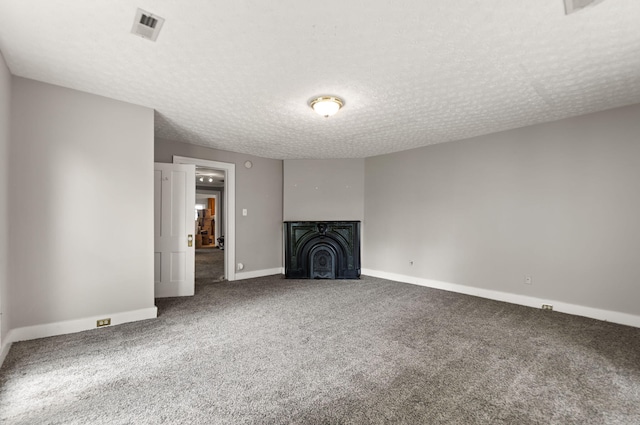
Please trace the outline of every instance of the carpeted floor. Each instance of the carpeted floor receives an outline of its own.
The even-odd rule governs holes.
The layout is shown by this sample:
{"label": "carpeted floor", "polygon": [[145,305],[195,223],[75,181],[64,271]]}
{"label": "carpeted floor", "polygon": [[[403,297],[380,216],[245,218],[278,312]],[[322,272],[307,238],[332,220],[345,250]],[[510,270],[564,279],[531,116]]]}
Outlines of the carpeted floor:
{"label": "carpeted floor", "polygon": [[196,284],[209,283],[212,281],[220,281],[224,280],[224,251],[214,247],[209,248],[195,249],[195,274]]}
{"label": "carpeted floor", "polygon": [[0,422],[8,424],[380,424],[640,424],[640,329],[367,277],[359,281],[301,281],[275,276],[244,281],[197,285],[196,297],[158,300],[160,318],[74,334],[14,344],[0,373]]}

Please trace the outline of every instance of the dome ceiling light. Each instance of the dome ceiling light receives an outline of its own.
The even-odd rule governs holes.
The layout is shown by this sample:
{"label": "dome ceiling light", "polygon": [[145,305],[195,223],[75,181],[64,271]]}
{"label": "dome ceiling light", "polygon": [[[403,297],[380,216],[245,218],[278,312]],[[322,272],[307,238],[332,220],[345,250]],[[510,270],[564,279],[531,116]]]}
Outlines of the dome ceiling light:
{"label": "dome ceiling light", "polygon": [[331,116],[338,112],[344,104],[343,100],[335,96],[322,96],[311,100],[309,104],[317,114],[327,117]]}

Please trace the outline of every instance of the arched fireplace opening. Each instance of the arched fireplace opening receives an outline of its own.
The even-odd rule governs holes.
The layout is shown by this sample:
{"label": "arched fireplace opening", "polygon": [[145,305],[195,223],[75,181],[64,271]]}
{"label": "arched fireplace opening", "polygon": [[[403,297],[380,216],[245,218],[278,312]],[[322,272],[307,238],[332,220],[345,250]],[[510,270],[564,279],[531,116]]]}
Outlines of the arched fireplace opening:
{"label": "arched fireplace opening", "polygon": [[334,249],[329,244],[317,244],[310,250],[308,263],[310,266],[310,279],[335,279],[336,275],[337,257]]}

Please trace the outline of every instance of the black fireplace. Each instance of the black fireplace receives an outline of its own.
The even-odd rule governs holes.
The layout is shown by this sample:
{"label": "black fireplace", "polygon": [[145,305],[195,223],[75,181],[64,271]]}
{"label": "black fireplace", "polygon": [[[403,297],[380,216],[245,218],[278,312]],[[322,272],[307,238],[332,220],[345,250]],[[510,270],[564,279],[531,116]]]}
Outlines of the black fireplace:
{"label": "black fireplace", "polygon": [[306,279],[358,279],[360,275],[360,221],[285,221],[285,274],[287,278]]}

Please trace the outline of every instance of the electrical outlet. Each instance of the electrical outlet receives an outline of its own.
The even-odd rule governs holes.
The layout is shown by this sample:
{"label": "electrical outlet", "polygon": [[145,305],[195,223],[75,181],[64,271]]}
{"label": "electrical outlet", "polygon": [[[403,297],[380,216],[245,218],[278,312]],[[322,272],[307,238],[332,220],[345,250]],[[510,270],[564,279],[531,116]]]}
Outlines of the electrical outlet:
{"label": "electrical outlet", "polygon": [[553,310],[553,306],[549,304],[543,304],[542,307],[543,311],[544,310],[552,311]]}
{"label": "electrical outlet", "polygon": [[532,280],[532,276],[525,276],[524,283],[530,285],[534,284],[533,283]]}
{"label": "electrical outlet", "polygon": [[110,318],[106,318],[106,319],[97,320],[97,327],[101,327],[110,325],[111,324],[111,320]]}

